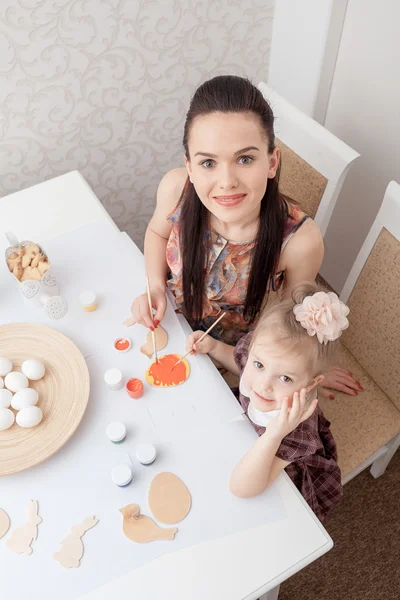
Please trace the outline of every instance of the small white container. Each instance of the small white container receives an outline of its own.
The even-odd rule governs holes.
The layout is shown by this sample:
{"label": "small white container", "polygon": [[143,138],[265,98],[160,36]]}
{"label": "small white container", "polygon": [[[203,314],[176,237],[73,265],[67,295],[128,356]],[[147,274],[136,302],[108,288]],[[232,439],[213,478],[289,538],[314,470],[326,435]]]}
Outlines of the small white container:
{"label": "small white container", "polygon": [[120,464],[113,467],[111,473],[111,477],[114,483],[120,487],[124,487],[130,484],[132,477],[132,470],[128,465],[124,464]]}
{"label": "small white container", "polygon": [[125,425],[121,422],[112,422],[107,425],[106,434],[109,440],[114,443],[117,444],[121,443],[125,440],[127,432]]}
{"label": "small white container", "polygon": [[93,291],[89,290],[86,290],[80,294],[79,299],[80,302],[85,311],[90,312],[92,312],[96,310],[97,306],[97,299],[96,295]]}
{"label": "small white container", "polygon": [[106,371],[104,375],[104,380],[108,387],[110,389],[114,391],[121,389],[123,385],[122,378],[122,373],[118,368],[113,368]]}
{"label": "small white container", "polygon": [[155,461],[156,457],[156,451],[155,447],[151,444],[141,444],[137,446],[136,453],[136,457],[142,465],[150,465]]}

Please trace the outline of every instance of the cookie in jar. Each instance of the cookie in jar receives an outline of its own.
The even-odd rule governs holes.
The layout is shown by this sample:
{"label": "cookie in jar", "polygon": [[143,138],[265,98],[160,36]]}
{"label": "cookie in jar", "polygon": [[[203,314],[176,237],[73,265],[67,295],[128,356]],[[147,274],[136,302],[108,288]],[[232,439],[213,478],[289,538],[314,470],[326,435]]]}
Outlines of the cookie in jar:
{"label": "cookie in jar", "polygon": [[53,274],[47,255],[37,243],[29,241],[18,242],[13,234],[9,232],[6,235],[11,245],[6,251],[5,256],[8,268],[15,280],[19,285],[20,291],[24,299],[29,301],[33,305],[44,307],[47,316],[52,319],[59,319],[66,315],[67,309],[66,301],[59,294],[59,288]]}
{"label": "cookie in jar", "polygon": [[6,251],[6,260],[9,270],[20,283],[32,280],[40,281],[43,277],[50,267],[47,256],[36,243],[26,241],[9,247]]}

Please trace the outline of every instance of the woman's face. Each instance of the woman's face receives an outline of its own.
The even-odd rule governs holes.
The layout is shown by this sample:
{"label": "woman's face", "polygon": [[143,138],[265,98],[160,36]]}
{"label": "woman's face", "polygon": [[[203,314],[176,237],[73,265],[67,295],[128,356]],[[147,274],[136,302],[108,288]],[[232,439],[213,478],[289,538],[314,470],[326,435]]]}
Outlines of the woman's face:
{"label": "woman's face", "polygon": [[231,224],[246,222],[253,216],[258,217],[261,202],[266,190],[268,178],[274,178],[279,162],[279,149],[275,149],[272,154],[268,154],[268,143],[257,117],[251,113],[215,113],[195,118],[190,129],[188,142],[190,159],[184,158],[189,176],[201,201],[212,214],[220,221]]}

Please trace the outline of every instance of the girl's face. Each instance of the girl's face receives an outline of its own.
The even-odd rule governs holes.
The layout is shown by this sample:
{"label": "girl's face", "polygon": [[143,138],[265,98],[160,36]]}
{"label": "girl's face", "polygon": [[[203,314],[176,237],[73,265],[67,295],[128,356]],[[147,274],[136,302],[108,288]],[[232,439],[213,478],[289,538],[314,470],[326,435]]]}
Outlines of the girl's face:
{"label": "girl's face", "polygon": [[258,217],[261,202],[266,190],[268,178],[274,178],[279,162],[279,149],[275,149],[272,154],[268,154],[268,143],[257,118],[251,113],[219,113],[215,112],[195,119],[190,129],[188,141],[190,160],[184,157],[189,176],[201,201],[214,216],[222,222],[232,224],[246,222],[253,216]]}
{"label": "girl's face", "polygon": [[289,407],[295,393],[304,388],[308,391],[312,390],[322,380],[323,376],[313,377],[310,368],[307,352],[300,353],[286,352],[279,349],[272,337],[264,334],[260,340],[256,340],[251,349],[242,377],[242,383],[256,409],[262,412],[267,412],[281,409],[284,398],[289,397]]}

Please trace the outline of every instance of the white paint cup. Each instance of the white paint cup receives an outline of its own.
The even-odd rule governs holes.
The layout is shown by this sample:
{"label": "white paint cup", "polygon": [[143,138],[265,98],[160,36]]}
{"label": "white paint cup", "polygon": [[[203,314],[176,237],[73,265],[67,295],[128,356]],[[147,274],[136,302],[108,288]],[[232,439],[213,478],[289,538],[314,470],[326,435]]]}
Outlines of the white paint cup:
{"label": "white paint cup", "polygon": [[122,373],[118,368],[113,368],[106,371],[104,375],[104,380],[110,390],[116,391],[122,388],[123,384],[122,379]]}

